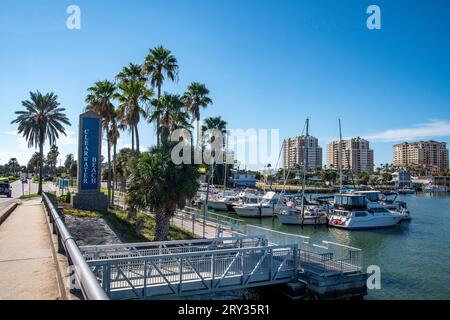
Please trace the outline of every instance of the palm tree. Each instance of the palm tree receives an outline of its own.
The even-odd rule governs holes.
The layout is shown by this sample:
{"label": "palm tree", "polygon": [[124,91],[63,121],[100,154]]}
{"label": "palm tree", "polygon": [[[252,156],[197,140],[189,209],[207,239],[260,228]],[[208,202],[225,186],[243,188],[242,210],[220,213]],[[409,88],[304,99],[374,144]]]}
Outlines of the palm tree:
{"label": "palm tree", "polygon": [[111,203],[114,205],[114,202],[115,190],[117,187],[116,160],[117,147],[117,143],[120,136],[120,135],[118,123],[118,116],[117,111],[115,111],[113,116],[111,119],[111,124],[109,132],[109,137],[108,137],[110,141],[113,146],[113,177],[114,181],[112,191]]}
{"label": "palm tree", "polygon": [[39,152],[35,152],[32,156],[28,163],[28,170],[29,170],[34,173],[38,173],[37,172],[42,162],[42,159],[40,158],[40,154]]}
{"label": "palm tree", "polygon": [[200,108],[205,108],[209,105],[213,103],[211,98],[209,96],[209,91],[204,84],[193,82],[189,86],[186,92],[183,96],[183,101],[188,111],[193,117],[196,121],[197,138],[196,145],[196,151],[200,146],[200,140],[201,136],[200,129]]}
{"label": "palm tree", "polygon": [[106,80],[102,81],[96,82],[94,86],[88,88],[88,93],[86,100],[87,105],[86,110],[95,112],[102,118],[102,125],[105,132],[107,142],[108,164],[108,181],[107,185],[108,191],[108,203],[111,203],[111,182],[112,178],[111,159],[111,150],[110,127],[111,122],[115,115],[115,108],[112,101],[116,95],[116,91],[117,89],[115,84]]}
{"label": "palm tree", "polygon": [[125,188],[126,182],[129,179],[130,175],[130,162],[134,155],[134,153],[131,149],[127,148],[122,148],[118,153],[115,158],[116,164],[116,173],[118,178],[120,179],[122,192]]}
{"label": "palm tree", "polygon": [[139,155],[140,149],[139,135],[138,128],[138,124],[140,121],[141,116],[147,119],[147,105],[150,101],[151,96],[153,95],[153,91],[146,88],[144,80],[126,79],[119,83],[119,93],[116,97],[120,103],[118,113],[121,128],[128,128],[132,135],[132,150],[135,151],[135,138],[136,140],[136,150]]}
{"label": "palm tree", "polygon": [[180,95],[176,95],[165,93],[158,99],[154,99],[152,102],[154,109],[152,113],[149,118],[150,122],[160,119],[159,126],[157,129],[157,133],[161,136],[163,142],[169,139],[170,133],[174,130],[180,128],[191,128],[188,119],[188,115],[184,108],[184,104]]}
{"label": "palm tree", "polygon": [[18,162],[17,158],[11,158],[8,163],[8,166],[13,169],[12,170],[14,177],[16,174],[16,167],[19,165]]}
{"label": "palm tree", "polygon": [[51,146],[50,150],[47,155],[47,159],[51,169],[53,169],[55,175],[56,177],[56,173],[57,159],[59,155],[59,151],[57,146],[55,144]]}
{"label": "palm tree", "polygon": [[[28,142],[29,147],[35,147],[39,146],[40,159],[44,159],[44,143],[48,140],[50,145],[54,145],[60,134],[66,135],[64,125],[70,126],[69,118],[64,114],[65,108],[59,108],[60,104],[57,100],[58,96],[53,93],[49,93],[42,95],[38,90],[36,93],[30,92],[30,100],[22,101],[22,105],[25,107],[26,111],[16,111],[17,118],[10,123],[13,124],[18,123],[18,133],[22,135]],[[39,167],[39,179],[38,194],[42,195],[42,176],[43,164],[41,160]]]}
{"label": "palm tree", "polygon": [[[145,59],[145,61],[141,71],[142,75],[147,76],[150,81],[150,83],[153,88],[157,88],[157,99],[161,98],[162,93],[161,92],[162,84],[166,78],[172,81],[178,81],[178,76],[179,68],[177,60],[172,54],[170,50],[165,49],[162,45],[149,50],[149,53]],[[160,119],[156,117],[156,125],[157,131],[160,126]],[[160,146],[160,137],[157,132],[157,146]]]}
{"label": "palm tree", "polygon": [[142,69],[142,65],[136,64],[130,63],[130,64],[122,69],[122,71],[117,74],[116,78],[119,82],[128,81],[135,81],[133,80],[141,81],[145,82],[148,79],[141,73]]}
{"label": "palm tree", "polygon": [[193,165],[185,165],[187,164],[176,165],[171,159],[171,144],[166,140],[162,140],[161,147],[152,148],[149,152],[143,153],[141,157],[132,161],[131,169],[130,186],[127,198],[128,208],[128,218],[133,219],[139,209],[149,209],[153,211],[156,217],[155,236],[155,241],[163,241],[167,239],[169,233],[170,219],[174,214],[177,208],[182,209],[185,205],[187,200],[192,199],[195,195],[198,188],[198,169]]}

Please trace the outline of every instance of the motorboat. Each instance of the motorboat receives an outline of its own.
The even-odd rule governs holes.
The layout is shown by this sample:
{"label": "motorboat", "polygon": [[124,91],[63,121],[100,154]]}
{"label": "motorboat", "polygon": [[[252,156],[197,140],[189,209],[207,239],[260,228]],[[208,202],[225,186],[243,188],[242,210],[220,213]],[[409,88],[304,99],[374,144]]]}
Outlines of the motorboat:
{"label": "motorboat", "polygon": [[239,217],[271,217],[278,212],[284,209],[288,208],[281,200],[279,195],[272,191],[265,194],[260,202],[256,203],[244,204],[235,206],[234,209]]}
{"label": "motorboat", "polygon": [[235,192],[231,190],[227,190],[229,191],[221,192],[217,193],[212,199],[208,200],[208,207],[215,210],[220,211],[229,211],[231,204],[239,200],[239,195]]}
{"label": "motorboat", "polygon": [[261,202],[262,198],[263,195],[258,195],[253,192],[246,191],[242,191],[238,196],[238,197],[237,201],[230,203],[227,204],[228,208],[228,211],[233,212],[235,212],[235,207],[237,206],[241,206],[247,204],[257,204]]}
{"label": "motorboat", "polygon": [[365,195],[357,194],[351,193],[353,194],[341,194],[335,195],[334,206],[333,212],[329,217],[329,225],[333,227],[342,228],[352,230],[374,229],[392,227],[398,224],[405,219],[405,214],[391,211],[380,205],[369,208],[368,203],[369,201]]}
{"label": "motorboat", "polygon": [[367,204],[369,209],[382,207],[390,211],[395,213],[399,213],[403,214],[403,220],[411,220],[410,211],[408,210],[406,202],[397,200],[398,193],[394,192],[383,192],[375,190],[368,191],[356,191],[352,194],[362,195],[366,196],[368,202]]}

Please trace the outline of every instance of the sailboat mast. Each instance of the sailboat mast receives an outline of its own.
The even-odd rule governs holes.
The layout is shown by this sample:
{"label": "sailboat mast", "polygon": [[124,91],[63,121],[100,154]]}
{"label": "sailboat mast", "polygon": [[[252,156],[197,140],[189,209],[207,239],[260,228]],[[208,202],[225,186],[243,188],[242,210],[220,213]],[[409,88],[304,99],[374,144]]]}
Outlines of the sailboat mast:
{"label": "sailboat mast", "polygon": [[224,184],[223,195],[223,199],[225,196],[225,194],[227,186],[227,172],[228,154],[228,131],[226,131],[225,136],[226,145],[225,149],[225,153],[224,170]]}
{"label": "sailboat mast", "polygon": [[340,189],[340,194],[342,191],[343,187],[343,183],[342,164],[342,136],[341,123],[341,119],[339,119],[339,149],[338,153],[339,171]]}
{"label": "sailboat mast", "polygon": [[307,147],[309,132],[309,118],[307,118],[306,121],[306,131],[305,138],[303,146],[303,174],[302,193],[302,223],[303,225],[304,207],[305,194],[306,182],[306,173],[307,167],[306,163],[307,161]]}

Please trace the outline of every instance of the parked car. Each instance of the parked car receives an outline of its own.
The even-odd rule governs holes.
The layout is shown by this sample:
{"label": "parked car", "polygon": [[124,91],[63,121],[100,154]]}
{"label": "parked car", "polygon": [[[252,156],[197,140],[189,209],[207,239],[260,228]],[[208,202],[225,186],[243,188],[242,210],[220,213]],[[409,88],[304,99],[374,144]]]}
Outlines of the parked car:
{"label": "parked car", "polygon": [[2,181],[1,183],[0,181],[0,195],[6,195],[9,199],[12,195],[12,187],[11,187],[9,182]]}

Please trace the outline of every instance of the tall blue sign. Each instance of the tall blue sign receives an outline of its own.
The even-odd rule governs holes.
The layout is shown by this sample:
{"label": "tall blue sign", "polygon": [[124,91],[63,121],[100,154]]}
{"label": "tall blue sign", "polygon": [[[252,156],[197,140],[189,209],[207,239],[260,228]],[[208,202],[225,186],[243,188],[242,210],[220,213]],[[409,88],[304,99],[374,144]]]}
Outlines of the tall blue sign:
{"label": "tall blue sign", "polygon": [[100,187],[99,183],[100,179],[100,168],[99,135],[101,123],[99,118],[93,117],[83,117],[81,120],[81,128],[80,161],[80,190],[98,190]]}
{"label": "tall blue sign", "polygon": [[101,170],[101,141],[102,129],[100,115],[90,111],[80,115],[79,132],[78,165],[78,192],[70,197],[73,208],[95,211],[106,212],[108,209],[108,198],[104,193],[100,192]]}

